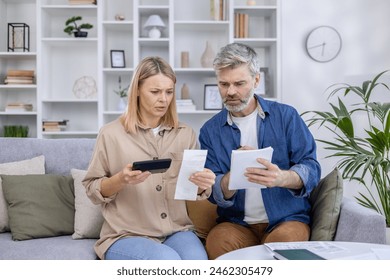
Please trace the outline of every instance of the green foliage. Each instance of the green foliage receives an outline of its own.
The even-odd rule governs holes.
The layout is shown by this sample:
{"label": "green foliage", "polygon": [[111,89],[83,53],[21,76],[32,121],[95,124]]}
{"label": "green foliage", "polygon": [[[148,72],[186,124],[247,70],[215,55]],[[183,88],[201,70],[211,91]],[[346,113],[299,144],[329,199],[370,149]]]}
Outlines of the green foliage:
{"label": "green foliage", "polygon": [[118,90],[114,90],[115,93],[121,98],[127,97],[127,93],[128,91],[129,85],[124,88],[122,88],[121,81],[121,76],[119,76],[118,81]]}
{"label": "green foliage", "polygon": [[[357,86],[346,84],[336,84],[329,87],[326,91],[330,91],[329,98],[342,92],[342,96],[338,96],[338,106],[329,102],[333,111],[306,111],[302,115],[310,114],[313,116],[306,120],[309,127],[316,124],[329,130],[334,136],[333,140],[316,139],[325,144],[325,149],[334,152],[327,157],[339,157],[338,166],[342,173],[343,178],[353,181],[357,181],[363,185],[368,192],[368,196],[359,192],[360,197],[356,197],[357,201],[364,206],[373,209],[385,216],[387,225],[390,226],[390,162],[389,158],[390,150],[390,103],[383,103],[371,100],[374,90],[378,87],[382,87],[386,95],[390,93],[388,85],[378,81],[388,70],[380,73],[371,80],[363,82],[361,86]],[[366,117],[366,122],[368,126],[364,127],[365,137],[360,137],[355,135],[355,128],[363,126],[363,123],[354,122],[352,116],[359,112],[363,112]],[[348,108],[343,100],[348,95],[354,95],[358,97],[361,102],[349,106]],[[371,190],[371,186],[374,186],[378,196],[379,202],[374,196]]]}
{"label": "green foliage", "polygon": [[75,32],[78,32],[84,29],[90,29],[94,26],[88,23],[77,24],[77,21],[82,20],[82,17],[80,16],[74,16],[70,18],[65,22],[65,26],[64,32],[70,35]]}
{"label": "green foliage", "polygon": [[19,126],[13,125],[15,126],[4,126],[4,137],[28,137],[29,127],[27,126]]}

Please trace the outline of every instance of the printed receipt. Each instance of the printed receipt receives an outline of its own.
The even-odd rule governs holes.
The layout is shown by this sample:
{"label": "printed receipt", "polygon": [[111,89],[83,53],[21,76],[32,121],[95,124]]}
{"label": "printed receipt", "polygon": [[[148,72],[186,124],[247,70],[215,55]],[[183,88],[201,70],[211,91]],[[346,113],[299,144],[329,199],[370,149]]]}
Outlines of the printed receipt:
{"label": "printed receipt", "polygon": [[189,178],[194,172],[203,171],[206,160],[207,154],[207,150],[184,150],[184,153],[182,163],[178,177],[175,194],[175,199],[180,200],[196,200],[197,196],[198,187],[190,181],[189,182]]}

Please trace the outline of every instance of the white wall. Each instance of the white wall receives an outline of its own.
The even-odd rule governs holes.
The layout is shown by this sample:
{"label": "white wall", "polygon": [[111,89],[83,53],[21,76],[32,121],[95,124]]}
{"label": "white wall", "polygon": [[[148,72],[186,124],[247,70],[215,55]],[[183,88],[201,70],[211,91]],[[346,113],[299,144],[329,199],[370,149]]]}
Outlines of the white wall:
{"label": "white wall", "polygon": [[[390,69],[390,1],[386,0],[281,0],[281,72],[282,80],[281,84],[282,102],[292,105],[301,113],[307,110],[316,110],[327,109],[325,89],[333,83],[347,82],[359,85],[363,81],[386,69]],[[320,25],[330,25],[338,30],[342,38],[342,50],[336,59],[327,63],[319,63],[310,59],[304,48],[306,37],[311,30]],[[318,157],[323,169],[323,177],[334,168],[336,160],[325,159],[326,152],[319,144],[318,151]],[[345,181],[344,195],[351,196],[357,194],[357,189]],[[312,131],[315,137],[329,136],[323,131],[318,131],[315,127]],[[390,77],[384,81],[390,84]]]}

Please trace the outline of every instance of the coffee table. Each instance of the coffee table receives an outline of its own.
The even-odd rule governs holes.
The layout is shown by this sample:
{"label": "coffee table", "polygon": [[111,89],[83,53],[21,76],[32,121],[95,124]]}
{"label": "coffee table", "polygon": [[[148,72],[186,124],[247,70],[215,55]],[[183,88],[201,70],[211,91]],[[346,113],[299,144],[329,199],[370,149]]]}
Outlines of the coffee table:
{"label": "coffee table", "polygon": [[[362,243],[355,242],[327,241],[312,241],[308,242],[291,242],[280,244],[283,245],[285,244],[290,247],[299,248],[305,248],[310,250],[326,259],[331,259],[336,260],[338,259],[355,260],[361,259],[366,260],[378,260],[376,259],[390,260],[390,246],[382,244]],[[264,245],[258,245],[236,250],[225,254],[217,258],[217,260],[273,260],[273,253]]]}

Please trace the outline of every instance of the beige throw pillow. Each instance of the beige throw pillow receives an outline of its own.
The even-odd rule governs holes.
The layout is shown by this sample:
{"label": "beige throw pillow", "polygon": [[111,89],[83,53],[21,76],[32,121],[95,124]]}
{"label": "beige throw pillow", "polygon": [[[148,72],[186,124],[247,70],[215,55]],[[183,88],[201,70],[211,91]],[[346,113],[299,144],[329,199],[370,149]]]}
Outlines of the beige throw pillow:
{"label": "beige throw pillow", "polygon": [[[38,174],[45,174],[45,159],[43,155],[30,159],[14,162],[4,163],[0,164],[0,174],[7,175],[15,175]],[[4,232],[9,231],[9,222],[8,218],[7,205],[3,193],[2,182],[0,177],[0,232]]]}
{"label": "beige throw pillow", "polygon": [[84,170],[72,169],[71,173],[74,180],[75,196],[75,211],[74,228],[74,232],[72,236],[73,239],[92,238],[99,238],[101,228],[104,220],[101,211],[101,206],[93,204],[86,194],[85,188],[82,184],[82,180],[83,180],[87,172]]}

